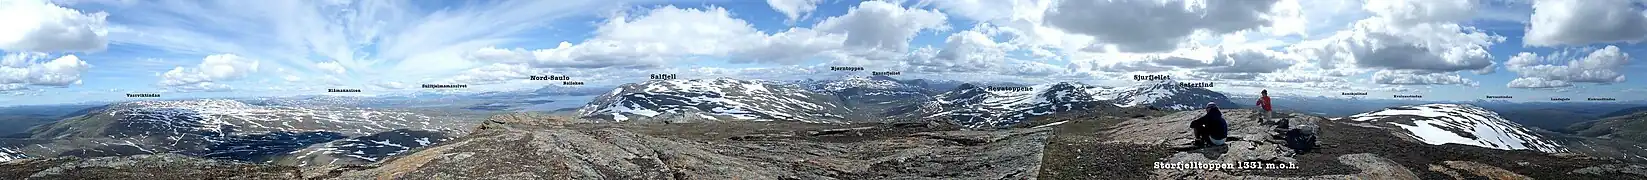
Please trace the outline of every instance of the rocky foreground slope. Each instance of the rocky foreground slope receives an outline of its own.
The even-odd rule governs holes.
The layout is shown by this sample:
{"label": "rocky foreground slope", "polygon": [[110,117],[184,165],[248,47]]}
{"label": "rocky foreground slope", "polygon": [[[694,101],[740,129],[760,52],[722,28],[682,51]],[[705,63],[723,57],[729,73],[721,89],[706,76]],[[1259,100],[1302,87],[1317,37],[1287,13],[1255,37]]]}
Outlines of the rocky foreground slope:
{"label": "rocky foreground slope", "polygon": [[[1254,119],[1255,110],[1229,110],[1225,112],[1232,126],[1230,144],[1218,147],[1189,146],[1187,122],[1201,115],[1199,111],[1167,112],[1135,108],[1104,107],[1096,110],[1056,114],[1038,118],[1002,130],[978,131],[964,130],[943,121],[894,122],[859,124],[818,124],[794,122],[756,122],[740,121],[666,124],[657,122],[591,123],[527,114],[497,116],[479,126],[470,135],[366,165],[317,166],[303,167],[226,162],[171,155],[150,155],[122,157],[29,159],[0,163],[0,179],[135,179],[145,177],[259,179],[1347,179],[1647,179],[1647,166],[1569,153],[1548,153],[1530,150],[1504,150],[1457,144],[1431,145],[1391,128],[1360,121],[1337,121],[1297,114],[1281,114],[1289,128],[1277,128],[1283,121]],[[1185,169],[1159,168],[1158,163],[1212,163],[1289,163],[1291,168],[1259,169]],[[1319,129],[1314,152],[1296,153],[1277,131],[1307,128]]]}

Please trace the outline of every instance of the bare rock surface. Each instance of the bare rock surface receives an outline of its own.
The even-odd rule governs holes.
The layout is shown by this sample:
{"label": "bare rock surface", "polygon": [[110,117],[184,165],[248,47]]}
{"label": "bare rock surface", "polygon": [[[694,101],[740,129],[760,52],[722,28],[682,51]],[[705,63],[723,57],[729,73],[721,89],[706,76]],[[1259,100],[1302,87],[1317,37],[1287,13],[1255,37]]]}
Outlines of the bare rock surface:
{"label": "bare rock surface", "polygon": [[[347,179],[387,178],[392,179],[1026,179],[1035,177],[1040,164],[1041,146],[1050,133],[1048,128],[1036,128],[993,131],[971,131],[947,129],[943,127],[897,127],[886,125],[841,125],[786,122],[712,122],[677,124],[666,126],[644,123],[556,124],[533,124],[511,123],[505,119],[489,123],[467,137],[390,160],[373,168],[342,173],[336,178]],[[834,132],[826,135],[808,132]]]}

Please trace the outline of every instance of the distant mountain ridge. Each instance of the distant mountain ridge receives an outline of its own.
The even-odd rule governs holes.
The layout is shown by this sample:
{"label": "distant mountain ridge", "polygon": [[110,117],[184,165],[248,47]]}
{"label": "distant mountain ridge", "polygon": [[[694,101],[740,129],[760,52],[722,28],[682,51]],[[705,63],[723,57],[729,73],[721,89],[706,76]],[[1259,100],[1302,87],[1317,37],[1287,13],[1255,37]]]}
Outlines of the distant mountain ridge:
{"label": "distant mountain ridge", "polygon": [[1636,107],[1628,108],[1611,112],[1598,116],[1600,118],[1605,118],[1621,116],[1625,116],[1635,114],[1642,112],[1647,112],[1647,106],[1642,106],[1640,107]]}
{"label": "distant mountain ridge", "polygon": [[1027,118],[1059,112],[1081,110],[1098,106],[1151,107],[1172,110],[1199,109],[1209,102],[1216,102],[1225,107],[1241,107],[1222,94],[1202,88],[1188,87],[1169,81],[1114,88],[1094,86],[1071,82],[1050,83],[1031,86],[1017,86],[1010,83],[986,83],[993,85],[960,84],[951,89],[933,89],[933,80],[900,80],[884,76],[861,76],[832,80],[805,80],[789,82],[729,79],[658,80],[626,84],[594,99],[577,113],[579,117],[601,121],[653,120],[662,121],[785,120],[822,123],[879,122],[930,119],[941,119],[974,128],[998,127],[1010,125]]}
{"label": "distant mountain ridge", "polygon": [[395,110],[386,110],[356,107],[357,103],[342,99],[297,98],[282,100],[244,100],[210,99],[163,101],[138,101],[119,103],[89,110],[83,114],[31,129],[24,137],[0,139],[0,147],[13,154],[34,157],[70,156],[89,157],[168,153],[254,162],[273,162],[287,164],[361,164],[368,163],[415,148],[437,143],[462,134],[466,123],[463,119],[435,118],[424,114]]}
{"label": "distant mountain ridge", "polygon": [[1602,119],[1577,123],[1566,128],[1566,130],[1580,136],[1593,137],[1608,139],[1620,139],[1642,143],[1647,143],[1647,112],[1636,112],[1631,114],[1608,117]]}
{"label": "distant mountain ridge", "polygon": [[690,118],[708,120],[792,120],[809,122],[832,123],[843,122],[845,118],[838,114],[847,114],[848,110],[835,100],[822,93],[806,90],[797,85],[755,80],[741,80],[726,78],[714,79],[672,80],[656,80],[622,85],[609,93],[596,97],[586,106],[580,109],[577,114],[581,117],[609,121],[648,120],[664,113],[681,114]]}

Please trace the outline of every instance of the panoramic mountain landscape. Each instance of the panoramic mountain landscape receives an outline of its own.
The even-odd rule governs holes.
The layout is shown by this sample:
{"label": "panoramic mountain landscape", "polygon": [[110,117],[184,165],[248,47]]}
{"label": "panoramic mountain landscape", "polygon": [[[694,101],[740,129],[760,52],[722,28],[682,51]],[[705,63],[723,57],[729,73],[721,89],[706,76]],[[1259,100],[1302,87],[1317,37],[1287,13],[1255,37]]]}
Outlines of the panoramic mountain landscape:
{"label": "panoramic mountain landscape", "polygon": [[0,179],[932,179],[1647,179],[1647,85],[1629,79],[1647,76],[1641,56],[1647,49],[1647,0],[675,0],[547,0],[427,1],[401,0],[0,0]]}

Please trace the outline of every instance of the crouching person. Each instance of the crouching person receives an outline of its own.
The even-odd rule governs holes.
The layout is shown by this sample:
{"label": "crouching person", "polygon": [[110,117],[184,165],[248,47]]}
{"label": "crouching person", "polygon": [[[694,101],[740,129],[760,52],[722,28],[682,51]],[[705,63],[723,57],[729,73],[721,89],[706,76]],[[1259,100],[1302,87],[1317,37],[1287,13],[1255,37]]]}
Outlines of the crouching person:
{"label": "crouching person", "polygon": [[1208,144],[1216,146],[1221,146],[1225,144],[1225,139],[1228,134],[1228,125],[1223,116],[1216,103],[1210,101],[1206,107],[1207,111],[1205,115],[1191,122],[1191,127],[1195,137],[1197,146],[1201,146],[1204,144]]}

